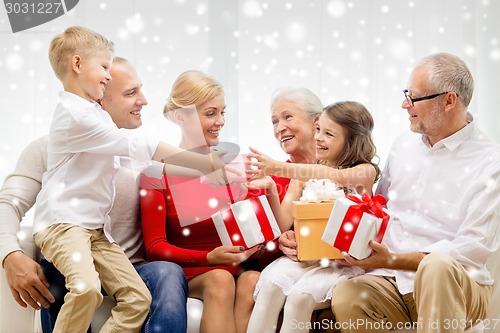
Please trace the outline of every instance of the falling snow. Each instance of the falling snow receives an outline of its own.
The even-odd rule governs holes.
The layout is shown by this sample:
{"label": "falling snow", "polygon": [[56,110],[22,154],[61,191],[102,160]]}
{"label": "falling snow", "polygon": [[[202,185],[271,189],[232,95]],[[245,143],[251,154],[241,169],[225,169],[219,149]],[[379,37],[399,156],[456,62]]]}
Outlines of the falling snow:
{"label": "falling snow", "polygon": [[[374,116],[377,151],[383,167],[390,146],[397,134],[408,127],[408,119],[401,107],[401,90],[405,88],[410,70],[417,59],[433,51],[443,51],[455,53],[463,57],[471,67],[478,83],[471,107],[485,131],[500,142],[500,118],[491,106],[500,105],[500,96],[495,92],[500,74],[500,6],[497,0],[466,0],[461,8],[455,7],[455,0],[443,0],[434,4],[431,12],[419,1],[368,2],[343,0],[313,1],[291,0],[281,2],[254,0],[236,0],[229,10],[212,1],[165,1],[153,8],[147,8],[135,1],[86,0],[67,15],[31,32],[19,34],[3,33],[0,54],[0,84],[3,92],[1,102],[5,120],[0,124],[1,142],[12,142],[9,150],[3,149],[0,164],[0,180],[13,169],[19,153],[29,141],[47,132],[60,85],[51,70],[46,54],[51,36],[77,21],[102,33],[114,41],[117,55],[127,57],[138,68],[149,103],[143,110],[143,123],[149,132],[171,143],[179,142],[179,133],[169,129],[161,112],[175,77],[185,69],[201,69],[219,78],[225,87],[228,116],[221,134],[222,139],[237,143],[244,152],[251,146],[260,148],[273,157],[287,159],[273,138],[269,114],[269,103],[272,92],[277,88],[285,86],[304,86],[317,93],[325,105],[341,100],[354,99],[364,102]],[[208,202],[209,207],[216,208],[220,203],[214,198]],[[453,8],[453,15],[442,16],[445,8]],[[389,199],[397,199],[397,193],[390,192]],[[79,205],[79,200],[73,199],[72,204]],[[6,31],[7,22],[0,22]],[[140,195],[145,196],[147,191],[141,190]]]}
{"label": "falling snow", "polygon": [[5,67],[9,70],[13,72],[15,72],[19,71],[23,68],[24,64],[24,60],[22,56],[20,54],[16,53],[10,53],[5,59]]}

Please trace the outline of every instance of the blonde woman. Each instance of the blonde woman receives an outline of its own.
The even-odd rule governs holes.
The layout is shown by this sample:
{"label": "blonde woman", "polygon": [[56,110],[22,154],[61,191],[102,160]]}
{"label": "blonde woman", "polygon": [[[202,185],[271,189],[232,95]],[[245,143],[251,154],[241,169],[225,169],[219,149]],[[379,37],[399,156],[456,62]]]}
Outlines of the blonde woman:
{"label": "blonde woman", "polygon": [[[257,247],[246,250],[237,246],[222,246],[210,215],[221,208],[217,206],[209,206],[210,199],[227,196],[228,191],[234,195],[234,200],[245,199],[246,193],[238,184],[216,187],[202,182],[184,177],[165,177],[160,180],[143,175],[141,179],[141,202],[143,231],[147,257],[151,260],[165,260],[179,264],[183,269],[189,284],[189,296],[203,300],[204,304],[201,322],[201,332],[244,332],[253,303],[252,294],[255,284],[255,279],[246,279],[240,264],[257,251]],[[219,142],[219,135],[225,124],[225,99],[222,85],[214,78],[202,72],[192,70],[180,74],[173,85],[169,99],[164,109],[165,116],[180,127],[182,136],[178,147],[208,155]]]}

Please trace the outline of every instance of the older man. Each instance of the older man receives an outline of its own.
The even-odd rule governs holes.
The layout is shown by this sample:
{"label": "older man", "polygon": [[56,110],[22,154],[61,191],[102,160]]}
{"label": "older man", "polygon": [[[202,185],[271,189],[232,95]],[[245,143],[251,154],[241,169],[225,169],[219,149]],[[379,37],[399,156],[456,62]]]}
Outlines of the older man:
{"label": "older man", "polygon": [[473,78],[465,63],[455,56],[448,54],[434,54],[423,59],[417,64],[410,78],[402,107],[408,111],[411,131],[398,138],[391,149],[377,192],[388,198],[388,208],[395,217],[382,244],[372,242],[373,254],[365,260],[356,260],[348,255],[344,256],[347,263],[365,268],[368,273],[340,283],[333,291],[332,308],[342,332],[388,332],[402,323],[414,323],[419,332],[464,332],[465,328],[485,318],[491,295],[493,279],[485,264],[489,257],[498,249],[500,240],[500,147],[479,130],[471,114],[467,112],[473,91]]}

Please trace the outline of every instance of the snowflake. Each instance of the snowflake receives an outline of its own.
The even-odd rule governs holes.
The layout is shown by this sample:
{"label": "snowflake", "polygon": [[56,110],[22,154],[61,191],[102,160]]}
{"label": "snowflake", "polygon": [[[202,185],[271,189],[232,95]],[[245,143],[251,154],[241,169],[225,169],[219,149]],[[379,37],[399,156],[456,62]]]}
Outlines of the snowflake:
{"label": "snowflake", "polygon": [[202,15],[206,14],[208,11],[207,5],[205,4],[200,4],[202,3],[198,4],[196,9],[196,13],[201,16]]}
{"label": "snowflake", "polygon": [[335,18],[339,18],[345,15],[346,10],[346,6],[345,5],[342,1],[336,0],[331,2],[330,2],[327,7],[328,12],[331,16]]}
{"label": "snowflake", "polygon": [[266,243],[266,250],[270,252],[274,251],[276,248],[276,244],[272,241]]}
{"label": "snowflake", "polygon": [[141,15],[137,12],[135,15],[127,19],[126,18],[125,24],[126,28],[129,32],[133,34],[137,34],[143,31],[144,29],[144,22]]}
{"label": "snowflake", "polygon": [[79,198],[72,198],[70,201],[70,206],[73,207],[78,207],[80,205],[80,201]]}
{"label": "snowflake", "polygon": [[325,267],[325,268],[330,266],[330,260],[327,258],[322,258],[320,261],[320,265],[321,267]]}
{"label": "snowflake", "polygon": [[84,292],[87,288],[86,289],[86,284],[80,281],[81,282],[76,283],[75,288],[76,289],[81,292]]}
{"label": "snowflake", "polygon": [[349,232],[353,231],[354,227],[354,226],[351,222],[347,222],[343,224],[343,227],[344,231]]}
{"label": "snowflake", "polygon": [[474,57],[476,53],[475,47],[472,45],[468,44],[464,46],[464,51],[466,55],[470,57]]}
{"label": "snowflake", "polygon": [[500,50],[498,49],[493,49],[492,51],[491,49],[490,56],[493,61],[496,61],[500,60]]}
{"label": "snowflake", "polygon": [[369,78],[365,77],[361,77],[363,78],[360,78],[359,83],[361,87],[367,87],[369,84],[370,83]]}
{"label": "snowflake", "polygon": [[218,207],[218,203],[219,204],[217,199],[215,198],[210,198],[208,202],[208,206],[211,208],[215,208]]}
{"label": "snowflake", "polygon": [[40,50],[42,48],[42,44],[40,40],[37,39],[30,42],[30,48],[31,50],[36,52]]}
{"label": "snowflake", "polygon": [[76,252],[72,254],[71,259],[75,262],[80,262],[82,258],[82,256],[80,252]]}
{"label": "snowflake", "polygon": [[306,28],[303,24],[295,22],[293,23],[287,27],[286,31],[286,35],[289,41],[293,42],[294,43],[299,43],[303,41],[306,37],[307,35],[307,30]]}
{"label": "snowflake", "polygon": [[16,72],[22,69],[24,65],[24,60],[22,56],[16,53],[11,53],[6,57],[5,64],[6,68],[13,72]]}
{"label": "snowflake", "polygon": [[260,17],[263,15],[262,8],[259,2],[257,1],[251,0],[245,2],[242,9],[245,16],[249,18],[255,18]]}
{"label": "snowflake", "polygon": [[22,241],[27,238],[25,237],[27,236],[25,232],[23,231],[19,231],[17,234],[17,236],[19,240],[20,241]]}

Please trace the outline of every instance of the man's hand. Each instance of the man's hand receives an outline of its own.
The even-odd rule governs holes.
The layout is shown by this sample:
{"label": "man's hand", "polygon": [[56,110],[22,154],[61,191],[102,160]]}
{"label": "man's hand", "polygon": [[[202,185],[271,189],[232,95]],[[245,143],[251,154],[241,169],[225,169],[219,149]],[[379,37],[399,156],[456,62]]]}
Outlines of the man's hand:
{"label": "man's hand", "polygon": [[[389,252],[388,248],[384,245],[372,240],[369,244],[373,250],[371,255],[364,259],[359,260],[352,257],[344,251],[342,254],[345,260],[348,263],[353,266],[357,266],[364,269],[390,268],[393,268],[394,264],[395,256]],[[341,265],[343,264],[339,262]]]}
{"label": "man's hand", "polygon": [[371,269],[384,268],[409,271],[416,271],[421,261],[428,253],[421,252],[403,253],[397,254],[391,253],[385,245],[372,240],[369,244],[373,251],[370,256],[364,259],[360,260],[355,259],[345,252],[342,253],[344,259],[336,260],[336,263],[343,266],[357,266],[364,269]]}
{"label": "man's hand", "polygon": [[295,240],[295,236],[294,231],[290,230],[283,232],[282,234],[279,238],[279,247],[280,249],[286,256],[295,261],[298,261],[296,248],[297,244]]}
{"label": "man's hand", "polygon": [[29,305],[38,311],[41,306],[48,308],[50,304],[55,301],[53,296],[48,289],[49,285],[47,281],[40,265],[20,251],[16,251],[9,254],[4,260],[4,268],[6,273],[6,277],[12,294],[17,303],[21,306],[25,308]]}

